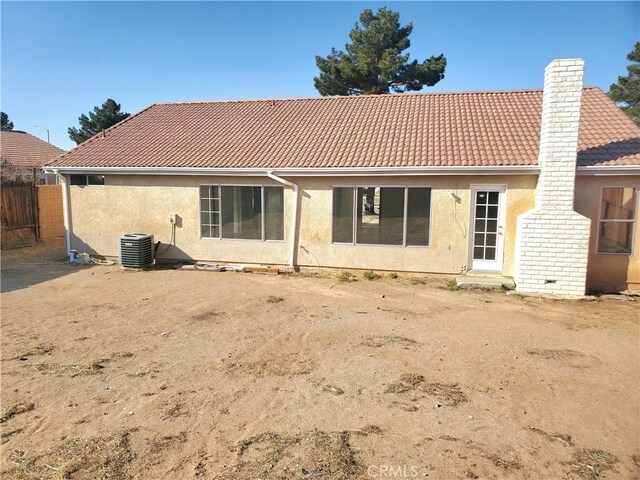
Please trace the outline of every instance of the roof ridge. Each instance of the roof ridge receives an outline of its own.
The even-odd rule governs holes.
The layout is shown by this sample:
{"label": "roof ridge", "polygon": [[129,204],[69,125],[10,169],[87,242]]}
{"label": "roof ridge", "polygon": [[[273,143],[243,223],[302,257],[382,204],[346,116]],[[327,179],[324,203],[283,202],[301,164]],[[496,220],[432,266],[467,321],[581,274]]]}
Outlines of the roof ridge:
{"label": "roof ridge", "polygon": [[[541,87],[536,89],[517,89],[495,90],[463,91],[435,92],[419,92],[391,94],[342,95],[311,97],[282,97],[266,98],[242,99],[193,100],[156,102],[152,105],[204,104],[217,103],[241,103],[285,101],[314,100],[325,101],[329,100],[342,99],[387,98],[397,98],[416,97],[437,96],[452,95],[450,96],[465,95],[484,95],[503,94],[526,93],[540,93],[544,91]],[[584,86],[583,90],[602,90],[598,86]]]}

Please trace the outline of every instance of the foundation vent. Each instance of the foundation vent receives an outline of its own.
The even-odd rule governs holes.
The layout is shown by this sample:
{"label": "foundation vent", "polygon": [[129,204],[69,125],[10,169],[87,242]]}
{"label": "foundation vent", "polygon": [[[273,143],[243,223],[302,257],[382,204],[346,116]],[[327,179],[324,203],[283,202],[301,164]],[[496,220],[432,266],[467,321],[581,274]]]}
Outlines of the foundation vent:
{"label": "foundation vent", "polygon": [[154,257],[153,254],[154,249],[153,240],[153,235],[147,234],[133,233],[123,235],[120,239],[119,249],[120,255],[120,262],[122,267],[133,268],[144,268],[152,265]]}

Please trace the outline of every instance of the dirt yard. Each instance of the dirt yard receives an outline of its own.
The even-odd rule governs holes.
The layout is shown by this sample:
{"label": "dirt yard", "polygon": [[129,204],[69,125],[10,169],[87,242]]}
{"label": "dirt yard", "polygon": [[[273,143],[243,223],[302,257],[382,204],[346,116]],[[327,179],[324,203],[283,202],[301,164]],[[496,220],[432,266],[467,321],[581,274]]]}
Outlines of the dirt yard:
{"label": "dirt yard", "polygon": [[640,379],[639,302],[619,300],[559,301],[509,295],[498,291],[450,290],[444,277],[350,278],[328,271],[321,277],[164,270],[127,271],[115,266],[78,267],[65,264],[59,255],[39,249],[4,253],[2,269],[1,381],[2,393],[1,444],[2,478],[144,479],[181,478],[235,479],[498,478],[639,479],[640,451]]}

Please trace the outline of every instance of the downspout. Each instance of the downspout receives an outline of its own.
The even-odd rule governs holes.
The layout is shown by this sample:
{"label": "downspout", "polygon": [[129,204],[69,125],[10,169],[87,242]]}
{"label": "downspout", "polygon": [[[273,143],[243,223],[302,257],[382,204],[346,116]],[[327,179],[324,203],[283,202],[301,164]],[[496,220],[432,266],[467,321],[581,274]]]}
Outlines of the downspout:
{"label": "downspout", "polygon": [[291,242],[289,266],[293,269],[295,269],[297,262],[298,225],[298,205],[299,201],[298,194],[299,186],[295,183],[284,179],[276,175],[271,171],[267,171],[267,176],[272,179],[282,184],[289,186],[293,189],[294,198],[293,209],[293,217],[291,225]]}
{"label": "downspout", "polygon": [[63,213],[65,232],[65,236],[66,250],[69,261],[73,261],[71,250],[71,240],[72,220],[71,216],[70,193],[70,187],[69,189],[70,180],[69,176],[60,174],[56,169],[55,173],[57,176],[59,181],[62,180],[63,184],[62,194],[63,204]]}

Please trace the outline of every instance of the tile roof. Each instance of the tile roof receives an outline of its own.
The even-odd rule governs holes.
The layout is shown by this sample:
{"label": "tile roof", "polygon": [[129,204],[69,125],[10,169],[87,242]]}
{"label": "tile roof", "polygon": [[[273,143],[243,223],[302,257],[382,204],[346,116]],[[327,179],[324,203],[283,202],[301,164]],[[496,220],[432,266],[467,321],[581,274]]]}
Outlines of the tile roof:
{"label": "tile roof", "polygon": [[23,131],[11,130],[0,130],[0,156],[6,161],[8,165],[19,167],[39,167],[50,161],[65,151],[36,137]]}
{"label": "tile roof", "polygon": [[[542,98],[542,90],[523,91],[429,94],[381,95],[270,100],[191,102],[154,104],[122,122],[64,154],[51,164],[57,166],[100,167],[191,167],[246,168],[466,166],[536,165],[538,155]],[[640,129],[629,120],[599,88],[585,88],[582,105],[578,160],[580,165],[640,165]]]}

